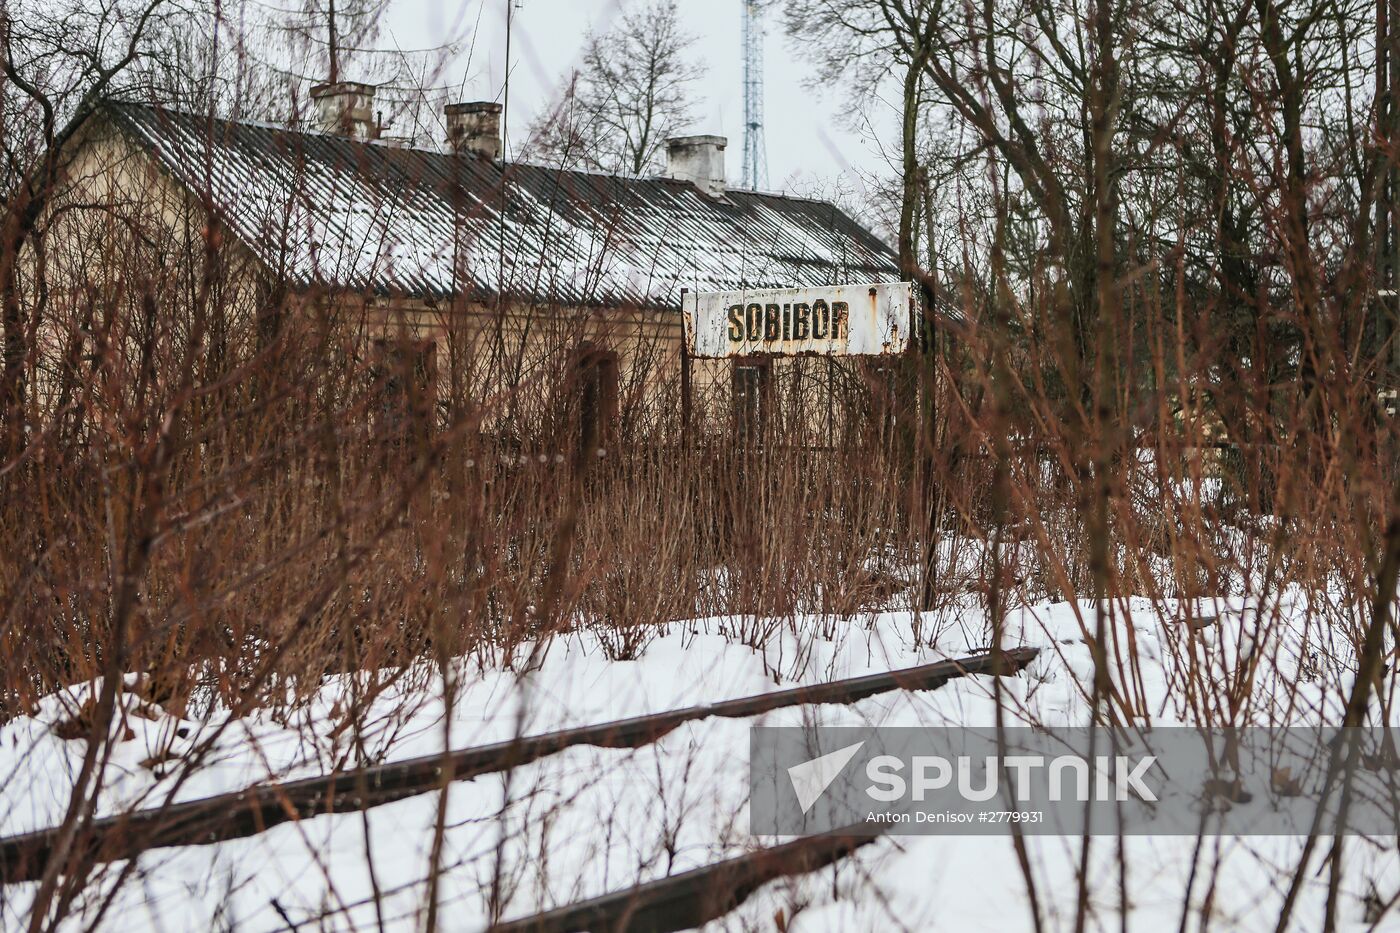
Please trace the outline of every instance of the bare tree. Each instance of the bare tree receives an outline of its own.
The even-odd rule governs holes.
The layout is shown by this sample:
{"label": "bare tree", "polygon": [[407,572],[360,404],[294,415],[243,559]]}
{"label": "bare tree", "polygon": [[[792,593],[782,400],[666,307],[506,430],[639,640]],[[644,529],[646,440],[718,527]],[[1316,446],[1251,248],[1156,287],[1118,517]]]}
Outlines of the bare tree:
{"label": "bare tree", "polygon": [[660,0],[625,16],[618,27],[601,35],[588,35],[581,66],[572,76],[561,103],[533,126],[527,156],[551,164],[639,175],[655,168],[662,143],[692,122],[695,99],[692,87],[702,70],[686,56],[696,38],[682,29],[674,0]]}

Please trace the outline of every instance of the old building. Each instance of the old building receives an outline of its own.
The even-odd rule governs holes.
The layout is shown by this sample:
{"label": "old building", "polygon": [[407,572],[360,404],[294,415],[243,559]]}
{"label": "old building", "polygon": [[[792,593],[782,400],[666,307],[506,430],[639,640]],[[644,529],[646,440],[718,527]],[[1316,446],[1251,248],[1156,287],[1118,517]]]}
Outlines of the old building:
{"label": "old building", "polygon": [[[217,254],[218,289],[256,318],[262,331],[292,322],[354,319],[367,347],[423,389],[441,406],[532,383],[556,393],[559,369],[545,365],[564,356],[576,377],[570,387],[587,431],[610,431],[621,399],[655,406],[678,373],[681,292],[898,280],[897,260],[887,245],[830,203],[730,188],[725,183],[725,139],[698,135],[667,141],[668,171],[658,178],[628,178],[501,160],[501,106],[472,102],[447,107],[445,143],[424,149],[381,137],[371,86],[346,82],[313,88],[314,125],[295,127],[223,120],[145,105],[109,102],[76,135],[67,176],[71,225],[99,206],[109,230],[131,232],[162,269],[179,253],[196,266]],[[715,362],[696,369],[699,384],[731,388],[741,430],[761,416],[767,371]],[[118,275],[109,237],[102,262],[80,249],[65,251],[66,272],[50,271],[76,289],[85,277]]]}

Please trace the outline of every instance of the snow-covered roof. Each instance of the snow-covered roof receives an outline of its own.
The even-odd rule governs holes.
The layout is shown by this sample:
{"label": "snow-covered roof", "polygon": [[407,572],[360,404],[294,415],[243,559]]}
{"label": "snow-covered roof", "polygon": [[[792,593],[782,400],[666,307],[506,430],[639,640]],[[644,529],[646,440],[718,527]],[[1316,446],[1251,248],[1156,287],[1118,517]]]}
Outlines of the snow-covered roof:
{"label": "snow-covered roof", "polygon": [[427,297],[505,295],[530,301],[593,306],[678,307],[681,288],[707,291],[899,280],[897,259],[888,246],[831,203],[737,189],[713,199],[689,182],[663,178],[628,178],[545,167],[252,123],[221,120],[143,105],[113,103],[107,108],[115,123],[151,153],[177,181],[207,203],[263,262],[299,289],[319,286],[379,294]]}

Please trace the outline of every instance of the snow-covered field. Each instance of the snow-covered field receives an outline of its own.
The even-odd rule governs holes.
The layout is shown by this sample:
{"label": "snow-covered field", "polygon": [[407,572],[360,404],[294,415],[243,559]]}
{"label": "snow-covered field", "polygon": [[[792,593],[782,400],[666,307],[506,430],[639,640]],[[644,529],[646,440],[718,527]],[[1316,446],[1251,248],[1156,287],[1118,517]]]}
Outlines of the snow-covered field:
{"label": "snow-covered field", "polygon": [[[996,714],[990,678],[968,676],[931,691],[888,693],[847,706],[802,706],[743,720],[709,719],[688,724],[640,750],[574,748],[515,770],[453,783],[445,795],[427,794],[372,809],[284,824],[252,838],[146,853],[117,887],[124,863],[112,864],[90,890],[72,928],[95,919],[104,894],[115,894],[99,925],[114,930],[415,928],[421,926],[440,807],[443,803],[439,923],[448,930],[481,930],[491,915],[514,918],[708,863],[772,841],[747,834],[748,731],[752,725],[991,725]],[[449,716],[439,675],[430,669],[411,672],[368,699],[355,727],[345,721],[369,678],[331,678],[297,713],[178,719],[131,691],[100,806],[106,814],[239,788],[259,780],[320,774],[358,759],[394,760],[536,733],[959,656],[987,645],[985,619],[971,609],[935,618],[888,614],[843,619],[800,617],[769,626],[734,618],[675,623],[634,660],[614,661],[589,634],[565,635],[540,648],[530,673],[463,665]],[[1116,606],[1110,623],[1116,652],[1138,658],[1121,680],[1146,722],[1194,723],[1242,657],[1264,657],[1242,724],[1336,721],[1350,681],[1317,657],[1304,625],[1309,610],[1301,600],[1260,606],[1238,599],[1188,607],[1141,601]],[[1034,927],[1025,878],[1008,837],[891,836],[820,872],[771,884],[710,928],[804,931],[909,929],[1014,930]],[[1206,839],[1151,837],[1095,840],[1090,855],[1091,929],[1176,930],[1182,928],[1184,891],[1195,866],[1187,928],[1272,929],[1302,841],[1287,837]],[[1091,607],[1057,603],[1020,609],[1007,619],[1005,643],[1040,646],[1041,655],[1022,676],[1001,681],[1010,720],[1050,726],[1085,724],[1092,663],[1083,634],[1094,625]],[[84,686],[45,700],[35,714],[0,728],[0,830],[6,835],[51,825],[60,819],[84,743],[55,734],[86,696]],[[1026,839],[1038,899],[1050,930],[1073,926],[1080,840],[1045,836]],[[1367,929],[1367,898],[1387,900],[1400,890],[1394,839],[1358,840],[1348,848],[1342,927]],[[1314,869],[1300,903],[1297,929],[1320,929],[1327,873]],[[34,886],[12,885],[2,895],[5,926],[20,927]],[[199,747],[205,754],[193,775],[177,782],[172,765]],[[1184,617],[1215,620],[1192,628]],[[1199,672],[1190,690],[1185,671]]]}

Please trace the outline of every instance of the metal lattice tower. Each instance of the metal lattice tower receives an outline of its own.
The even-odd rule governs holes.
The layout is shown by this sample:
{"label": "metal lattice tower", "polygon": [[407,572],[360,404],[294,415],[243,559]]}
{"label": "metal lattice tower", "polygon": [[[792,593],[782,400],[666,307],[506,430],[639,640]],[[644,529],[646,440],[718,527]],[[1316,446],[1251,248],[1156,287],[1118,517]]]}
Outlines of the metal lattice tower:
{"label": "metal lattice tower", "polygon": [[763,29],[758,0],[742,0],[744,7],[743,21],[744,83],[744,139],[743,186],[749,190],[766,189],[768,184],[767,158],[763,124]]}

